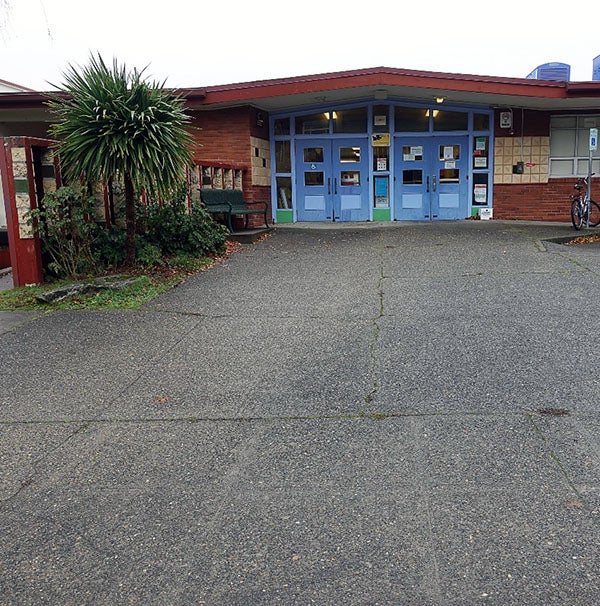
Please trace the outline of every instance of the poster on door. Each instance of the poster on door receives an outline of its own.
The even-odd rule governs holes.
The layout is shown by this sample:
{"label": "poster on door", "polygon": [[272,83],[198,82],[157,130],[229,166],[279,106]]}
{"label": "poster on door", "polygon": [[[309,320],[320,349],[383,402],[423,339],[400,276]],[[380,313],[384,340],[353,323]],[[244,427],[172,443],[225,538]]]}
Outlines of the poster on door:
{"label": "poster on door", "polygon": [[474,184],[474,204],[481,205],[485,205],[487,202],[487,184]]}

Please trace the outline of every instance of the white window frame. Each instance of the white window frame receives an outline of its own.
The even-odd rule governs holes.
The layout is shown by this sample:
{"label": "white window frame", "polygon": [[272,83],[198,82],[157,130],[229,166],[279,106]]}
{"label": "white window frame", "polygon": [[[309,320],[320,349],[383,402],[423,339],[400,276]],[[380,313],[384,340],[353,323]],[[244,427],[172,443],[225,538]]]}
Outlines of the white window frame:
{"label": "white window frame", "polygon": [[[559,114],[550,117],[550,142],[549,165],[549,178],[567,178],[587,175],[589,167],[589,155],[582,156],[577,154],[582,136],[586,142],[589,140],[589,128],[600,128],[600,114],[585,114],[571,115]],[[573,155],[563,156],[552,156],[551,149],[553,132],[562,130],[575,130],[575,138],[573,150]],[[553,171],[553,164],[557,161],[573,161],[573,169],[571,173],[564,173],[558,174]],[[574,126],[553,126],[553,120],[553,119],[568,118],[572,118],[576,121]],[[600,150],[596,150],[593,154],[593,166],[592,170],[596,175],[600,174]]]}

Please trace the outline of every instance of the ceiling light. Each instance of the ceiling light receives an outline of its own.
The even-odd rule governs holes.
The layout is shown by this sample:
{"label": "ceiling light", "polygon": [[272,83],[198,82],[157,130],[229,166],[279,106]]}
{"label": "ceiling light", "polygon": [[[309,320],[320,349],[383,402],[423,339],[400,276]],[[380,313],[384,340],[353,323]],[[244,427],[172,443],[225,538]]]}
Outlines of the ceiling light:
{"label": "ceiling light", "polygon": [[439,96],[435,98],[436,103],[440,104],[444,102],[445,98],[443,96]]}

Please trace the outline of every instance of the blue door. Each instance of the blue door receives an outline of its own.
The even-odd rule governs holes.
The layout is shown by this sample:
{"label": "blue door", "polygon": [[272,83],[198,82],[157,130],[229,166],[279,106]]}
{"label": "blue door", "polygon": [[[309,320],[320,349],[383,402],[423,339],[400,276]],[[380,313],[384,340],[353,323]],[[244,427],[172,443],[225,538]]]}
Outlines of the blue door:
{"label": "blue door", "polygon": [[296,142],[296,181],[297,221],[364,221],[369,219],[368,184],[368,148],[366,140],[346,139],[304,139]]}
{"label": "blue door", "polygon": [[468,201],[467,175],[468,165],[468,137],[445,136],[428,138],[412,137],[399,138],[395,145],[395,202],[394,219],[399,220],[434,220],[463,219],[467,217]]}

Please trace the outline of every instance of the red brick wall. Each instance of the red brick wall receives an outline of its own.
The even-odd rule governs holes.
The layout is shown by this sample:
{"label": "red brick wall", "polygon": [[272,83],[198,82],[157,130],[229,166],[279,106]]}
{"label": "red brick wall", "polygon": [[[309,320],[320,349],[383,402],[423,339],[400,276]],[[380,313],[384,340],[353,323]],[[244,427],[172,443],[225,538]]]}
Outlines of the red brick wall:
{"label": "red brick wall", "polygon": [[574,191],[573,186],[576,178],[567,178],[565,179],[552,179],[547,183],[518,184],[494,184],[494,201],[493,205],[494,219],[561,221],[566,222],[570,221],[570,196]]}
{"label": "red brick wall", "polygon": [[[260,186],[252,184],[251,151],[250,136],[269,139],[268,124],[268,114],[252,107],[241,107],[214,111],[200,112],[194,112],[192,116],[193,136],[198,145],[193,149],[193,157],[196,164],[209,163],[231,164],[243,168],[243,189],[245,199],[249,202],[259,201],[268,203],[269,208],[267,217],[271,218],[270,201],[270,187]],[[249,225],[254,226],[264,225],[261,215],[249,216]]]}

